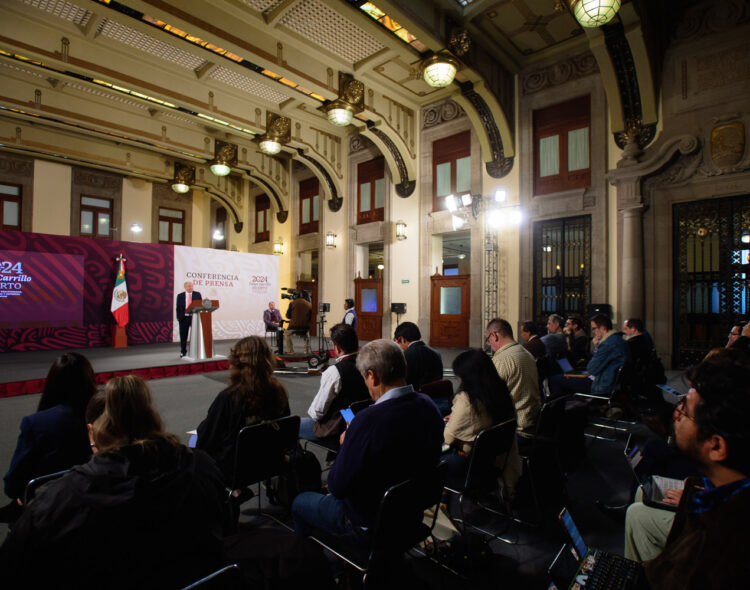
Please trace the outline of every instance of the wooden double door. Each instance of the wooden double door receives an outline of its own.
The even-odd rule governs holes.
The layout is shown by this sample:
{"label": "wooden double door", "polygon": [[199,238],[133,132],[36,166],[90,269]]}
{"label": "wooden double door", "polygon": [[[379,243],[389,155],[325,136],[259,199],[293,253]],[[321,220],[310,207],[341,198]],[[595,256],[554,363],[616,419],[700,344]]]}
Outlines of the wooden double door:
{"label": "wooden double door", "polygon": [[430,345],[436,347],[469,347],[470,294],[470,283],[471,275],[463,275],[445,276],[438,274],[431,276]]}

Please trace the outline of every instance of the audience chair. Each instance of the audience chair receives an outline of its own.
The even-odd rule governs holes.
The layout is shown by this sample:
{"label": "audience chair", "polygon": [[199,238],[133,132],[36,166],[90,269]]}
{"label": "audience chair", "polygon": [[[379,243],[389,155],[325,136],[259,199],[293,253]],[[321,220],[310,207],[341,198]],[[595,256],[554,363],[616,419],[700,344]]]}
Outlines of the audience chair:
{"label": "audience chair", "polygon": [[237,564],[232,564],[218,570],[210,574],[183,588],[182,590],[191,590],[195,589],[204,590],[243,590],[245,587],[243,576],[241,571]]}
{"label": "audience chair", "polygon": [[24,494],[24,505],[28,504],[34,497],[38,488],[43,485],[51,481],[58,479],[70,471],[70,469],[67,469],[56,472],[39,476],[30,480],[26,486]]}
{"label": "audience chair", "polygon": [[[333,537],[320,532],[310,538],[361,573],[363,588],[367,588],[368,578],[376,577],[390,569],[402,555],[430,536],[434,527],[440,500],[447,473],[447,463],[443,461],[432,468],[416,477],[391,486],[384,494],[381,500],[376,519],[371,531],[369,544],[365,547],[343,546]],[[433,507],[433,514],[427,525],[424,521],[424,512]]]}
{"label": "audience chair", "polygon": [[[602,435],[601,430],[609,430],[616,434],[630,434],[630,427],[636,424],[633,420],[628,420],[609,418],[605,416],[599,416],[594,420],[589,422],[589,425],[597,428],[597,432],[593,433],[585,433],[587,437],[599,440],[604,440],[612,442],[618,440],[617,438]],[[617,395],[621,392],[623,380],[625,377],[626,366],[622,366],[618,370],[612,390],[609,394],[603,395],[587,393],[574,393],[575,396],[586,400],[590,402],[595,401],[601,402],[608,411],[614,407],[612,403]]]}
{"label": "audience chair", "polygon": [[[569,395],[560,397],[544,402],[540,410],[535,433],[526,446],[519,450],[521,457],[523,469],[522,473],[526,476],[530,490],[533,509],[534,519],[530,521],[517,517],[513,517],[514,521],[527,525],[539,526],[543,519],[542,504],[537,483],[540,476],[559,477],[560,481],[554,483],[564,486],[564,469],[560,455],[561,447],[561,433],[564,424],[566,402],[573,397]],[[550,507],[549,514],[556,513],[555,507]],[[545,507],[550,499],[544,502]]]}
{"label": "audience chair", "polygon": [[432,382],[422,384],[419,388],[418,391],[426,395],[432,399],[441,411],[444,416],[450,413],[453,394],[454,394],[452,381],[445,379],[440,379]]}
{"label": "audience chair", "polygon": [[285,454],[297,446],[300,422],[300,416],[289,416],[273,421],[244,427],[238,434],[235,452],[234,466],[230,490],[241,490],[254,484],[258,484],[258,509],[259,513],[272,519],[289,529],[289,527],[268,514],[263,514],[261,510],[261,482],[283,473],[286,468]]}
{"label": "audience chair", "polygon": [[482,502],[480,497],[494,494],[499,489],[498,476],[502,476],[504,465],[500,469],[496,464],[496,458],[503,453],[507,453],[511,450],[516,434],[516,420],[513,418],[481,431],[475,438],[469,458],[469,464],[464,484],[459,488],[445,487],[445,491],[458,496],[458,502],[460,517],[452,519],[464,533],[467,527],[498,539],[510,544],[514,542],[496,534],[466,522],[463,504],[464,498],[468,497],[475,504],[484,510],[503,517],[508,517],[510,511],[504,500],[499,499],[507,511],[500,512]]}

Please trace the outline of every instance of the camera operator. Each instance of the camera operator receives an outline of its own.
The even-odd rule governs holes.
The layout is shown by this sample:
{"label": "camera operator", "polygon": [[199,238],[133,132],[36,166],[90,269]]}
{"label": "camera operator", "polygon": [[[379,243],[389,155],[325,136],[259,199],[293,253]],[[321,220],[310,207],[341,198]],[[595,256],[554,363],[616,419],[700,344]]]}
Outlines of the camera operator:
{"label": "camera operator", "polygon": [[294,354],[293,344],[291,338],[293,332],[304,337],[304,354],[310,354],[310,346],[309,333],[312,316],[312,305],[307,295],[304,290],[293,290],[287,289],[292,295],[292,299],[286,312],[286,316],[289,320],[289,325],[284,334],[285,344],[288,354]]}

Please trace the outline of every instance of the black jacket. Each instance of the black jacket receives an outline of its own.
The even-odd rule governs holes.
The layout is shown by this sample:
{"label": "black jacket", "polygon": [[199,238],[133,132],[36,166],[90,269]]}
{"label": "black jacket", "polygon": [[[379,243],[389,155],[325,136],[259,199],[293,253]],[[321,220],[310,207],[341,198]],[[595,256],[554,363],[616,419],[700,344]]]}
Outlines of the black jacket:
{"label": "black jacket", "polygon": [[144,446],[136,445],[94,455],[88,463],[75,467],[66,475],[39,488],[35,497],[25,508],[0,550],[0,566],[3,588],[180,588],[222,566],[222,543],[224,527],[227,523],[226,493],[218,467],[206,454],[160,440]]}
{"label": "black jacket", "polygon": [[442,379],[443,375],[443,366],[440,354],[435,350],[426,345],[423,341],[419,340],[410,344],[404,353],[407,365],[407,383],[412,385],[417,390],[422,384]]}

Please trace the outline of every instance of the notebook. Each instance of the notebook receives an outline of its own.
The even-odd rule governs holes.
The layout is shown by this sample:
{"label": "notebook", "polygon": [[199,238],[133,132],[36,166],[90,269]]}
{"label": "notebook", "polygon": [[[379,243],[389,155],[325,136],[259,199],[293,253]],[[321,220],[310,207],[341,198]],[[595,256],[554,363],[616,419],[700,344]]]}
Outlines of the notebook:
{"label": "notebook", "polygon": [[648,506],[654,507],[671,511],[676,511],[677,506],[673,504],[664,502],[666,489],[682,489],[685,481],[677,479],[654,475],[644,475],[639,468],[642,458],[642,448],[634,443],[632,434],[630,434],[627,440],[624,452],[625,459],[631,469],[636,480],[643,490],[643,503]]}
{"label": "notebook", "polygon": [[590,549],[585,543],[569,512],[564,507],[558,516],[566,533],[571,541],[578,560],[578,568],[568,587],[571,590],[635,590],[642,587],[644,578],[641,564],[618,555],[595,549]]}

